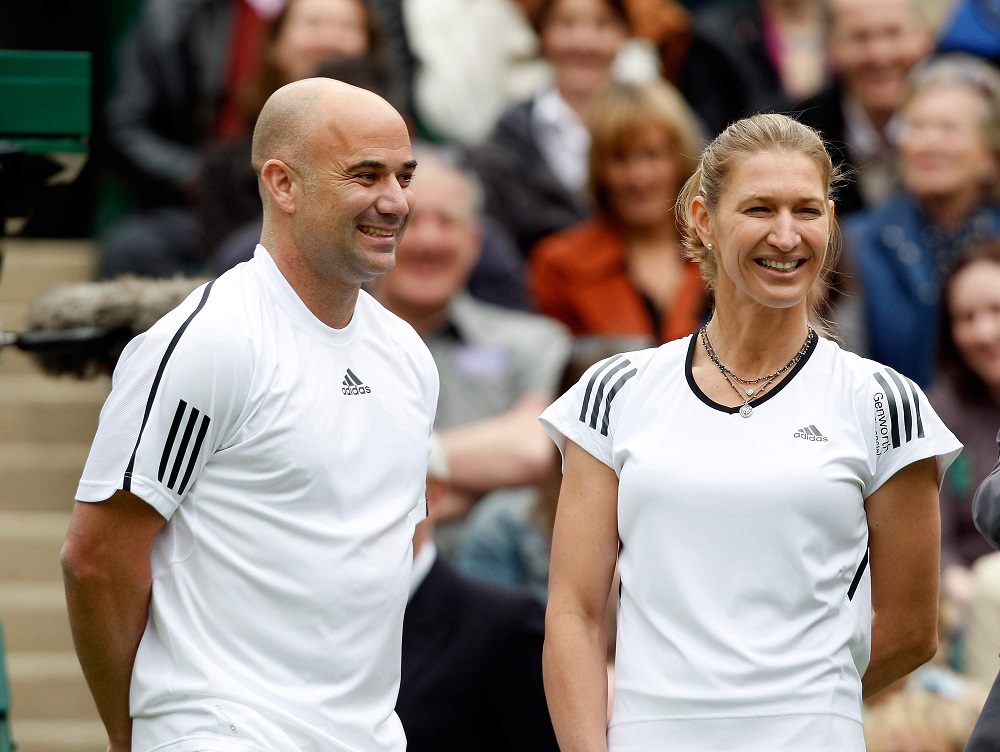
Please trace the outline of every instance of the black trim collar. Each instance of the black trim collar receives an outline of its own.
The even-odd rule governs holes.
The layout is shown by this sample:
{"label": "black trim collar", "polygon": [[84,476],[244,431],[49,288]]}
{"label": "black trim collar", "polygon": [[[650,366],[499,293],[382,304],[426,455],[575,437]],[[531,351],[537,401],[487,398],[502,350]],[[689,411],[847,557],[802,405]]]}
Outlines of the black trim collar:
{"label": "black trim collar", "polygon": [[[692,392],[706,405],[716,410],[729,414],[738,413],[742,406],[730,407],[722,405],[708,398],[696,383],[693,377],[692,367],[693,357],[700,333],[696,332],[691,337],[685,361],[685,377]],[[795,376],[810,358],[817,345],[820,338],[818,334],[810,344],[800,360],[777,386],[758,400],[751,402],[751,406],[755,409],[760,405],[766,402],[779,393]]]}

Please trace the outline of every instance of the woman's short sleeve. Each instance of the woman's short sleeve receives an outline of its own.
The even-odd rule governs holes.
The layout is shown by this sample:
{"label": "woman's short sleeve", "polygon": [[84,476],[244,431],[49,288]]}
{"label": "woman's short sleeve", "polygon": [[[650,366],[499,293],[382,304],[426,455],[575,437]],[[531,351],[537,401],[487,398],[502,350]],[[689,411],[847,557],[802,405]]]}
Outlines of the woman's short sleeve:
{"label": "woman's short sleeve", "polygon": [[919,460],[933,457],[937,458],[939,483],[943,479],[944,473],[961,451],[962,445],[933,409],[920,387],[908,378],[885,366],[879,366],[872,374],[865,397],[866,403],[861,413],[870,424],[866,433],[872,477],[865,490],[866,497],[878,489],[900,469]]}
{"label": "woman's short sleeve", "polygon": [[566,439],[571,440],[597,459],[617,471],[613,452],[615,428],[639,373],[651,350],[637,353],[619,354],[600,362],[589,368],[581,379],[543,412],[539,421],[564,454]]}

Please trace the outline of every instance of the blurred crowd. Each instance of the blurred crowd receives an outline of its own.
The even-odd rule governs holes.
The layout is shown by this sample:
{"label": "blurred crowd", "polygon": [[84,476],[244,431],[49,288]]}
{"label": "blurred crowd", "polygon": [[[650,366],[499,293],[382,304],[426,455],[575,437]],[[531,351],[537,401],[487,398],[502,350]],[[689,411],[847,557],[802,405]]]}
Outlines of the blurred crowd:
{"label": "blurred crowd", "polygon": [[[836,204],[844,249],[825,312],[843,347],[891,366],[928,390],[935,409],[966,447],[943,487],[941,649],[937,658],[893,693],[872,700],[866,732],[870,750],[960,751],[1000,663],[1000,559],[971,523],[971,495],[996,462],[1000,400],[1000,16],[981,0],[537,0],[145,0],[118,50],[118,74],[100,124],[133,208],[100,237],[102,278],[217,275],[252,256],[261,231],[260,203],[248,137],[266,98],[284,83],[319,74],[376,91],[404,113],[417,146],[416,211],[398,251],[397,267],[369,290],[383,305],[410,323],[428,344],[442,377],[436,431],[440,442],[434,537],[440,557],[463,576],[492,580],[545,599],[549,545],[560,479],[559,456],[536,421],[540,411],[599,358],[692,334],[712,309],[697,267],[683,256],[673,207],[704,143],[738,117],[765,110],[788,113],[821,131],[841,172]],[[537,687],[521,692],[522,674],[497,669],[502,694],[519,693],[523,702],[544,702]],[[424,713],[447,713],[452,700],[414,705]],[[542,732],[536,742],[522,741],[521,749],[552,748]]]}

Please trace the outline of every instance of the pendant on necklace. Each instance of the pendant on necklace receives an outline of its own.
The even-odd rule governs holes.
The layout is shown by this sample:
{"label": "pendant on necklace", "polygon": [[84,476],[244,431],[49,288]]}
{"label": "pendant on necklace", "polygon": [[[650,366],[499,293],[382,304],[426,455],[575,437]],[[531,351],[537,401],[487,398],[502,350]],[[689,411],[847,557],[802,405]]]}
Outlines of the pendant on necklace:
{"label": "pendant on necklace", "polygon": [[749,418],[753,414],[753,410],[752,406],[748,404],[744,404],[739,411],[740,415],[744,418]]}
{"label": "pendant on necklace", "polygon": [[755,390],[751,388],[747,388],[745,391],[748,397],[752,397],[754,393]]}

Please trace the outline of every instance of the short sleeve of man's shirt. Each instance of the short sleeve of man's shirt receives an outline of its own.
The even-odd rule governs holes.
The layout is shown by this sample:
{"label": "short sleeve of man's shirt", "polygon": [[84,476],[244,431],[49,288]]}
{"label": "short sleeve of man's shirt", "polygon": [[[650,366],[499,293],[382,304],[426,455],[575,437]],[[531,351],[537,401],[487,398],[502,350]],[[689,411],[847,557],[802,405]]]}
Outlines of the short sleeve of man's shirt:
{"label": "short sleeve of man's shirt", "polygon": [[564,455],[566,439],[571,440],[597,459],[619,473],[621,469],[616,463],[614,453],[614,439],[616,426],[640,373],[656,350],[644,351],[616,355],[591,366],[579,381],[544,411],[539,421]]}
{"label": "short sleeve of man's shirt", "polygon": [[873,493],[902,468],[919,460],[933,457],[937,457],[939,483],[947,469],[961,451],[962,445],[934,411],[923,392],[913,381],[890,368],[872,363],[875,368],[868,382],[863,405],[859,405],[859,414],[864,422],[865,438],[868,448],[871,477],[866,484],[865,498]]}
{"label": "short sleeve of man's shirt", "polygon": [[128,344],[116,368],[111,393],[102,410],[98,430],[75,497],[84,502],[104,501],[118,490],[131,491],[153,507],[168,520],[194,484],[209,457],[224,444],[232,424],[245,404],[253,367],[252,352],[236,326],[211,307],[211,284],[196,291],[180,306]]}

